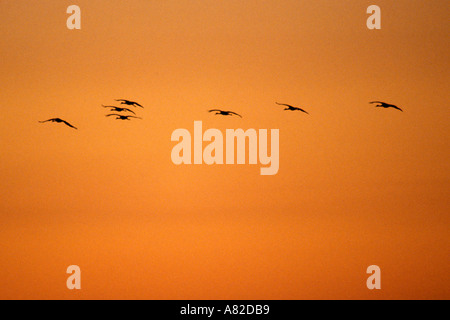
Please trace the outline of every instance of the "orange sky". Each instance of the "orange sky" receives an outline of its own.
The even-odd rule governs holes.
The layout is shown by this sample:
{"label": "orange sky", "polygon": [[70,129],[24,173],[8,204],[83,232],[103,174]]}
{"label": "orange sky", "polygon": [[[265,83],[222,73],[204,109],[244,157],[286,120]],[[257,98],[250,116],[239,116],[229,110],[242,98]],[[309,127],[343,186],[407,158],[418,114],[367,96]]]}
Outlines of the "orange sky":
{"label": "orange sky", "polygon": [[[0,2],[1,104],[0,211],[0,299],[110,299],[399,299],[450,298],[449,257],[449,102],[448,0],[425,1],[233,0],[34,1],[4,0]],[[193,120],[202,120],[204,128],[280,129],[280,169],[276,176],[260,176],[259,165],[174,165],[171,160],[171,132],[179,127],[193,131]],[[127,122],[106,118],[101,104],[112,104],[116,98],[127,98],[141,102],[146,108],[137,110],[144,119]],[[70,292],[66,287],[66,267],[76,263],[82,270],[82,290]],[[66,27],[66,8],[73,3],[82,7],[82,30],[69,31]],[[373,263],[381,267],[382,290],[367,290],[365,269]],[[366,8],[375,3],[382,9],[382,30],[368,30]],[[230,109],[242,114],[244,118],[215,116],[205,111],[212,108]],[[79,127],[77,131],[59,124],[41,124],[37,121],[59,116]],[[274,101],[303,106],[310,114],[284,112]],[[367,102],[378,99],[399,105],[405,112],[374,107]]]}

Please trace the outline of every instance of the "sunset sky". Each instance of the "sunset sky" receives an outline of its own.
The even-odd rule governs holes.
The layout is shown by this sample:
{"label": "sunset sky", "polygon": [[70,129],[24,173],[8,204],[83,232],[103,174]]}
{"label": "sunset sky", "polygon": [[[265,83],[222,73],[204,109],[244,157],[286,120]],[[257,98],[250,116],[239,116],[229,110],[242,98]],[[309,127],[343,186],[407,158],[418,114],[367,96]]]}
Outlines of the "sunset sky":
{"label": "sunset sky", "polygon": [[[341,1],[319,0],[72,0],[0,0],[0,146],[0,299],[450,299],[450,253],[449,34],[449,0],[363,0]],[[280,129],[280,167],[277,175],[260,176],[260,165],[173,165],[171,133],[181,127],[192,132],[195,120],[203,121],[203,129]],[[140,102],[145,108],[133,108],[143,120],[119,121],[105,117],[107,110],[101,107],[122,98]],[[68,290],[66,269],[70,265],[80,265],[82,290]],[[368,5],[380,6],[382,30],[369,30],[366,25]],[[366,268],[375,264],[381,268],[381,290],[368,290]],[[81,31],[66,28],[68,5],[81,7]],[[206,110],[216,108],[236,111],[244,118],[215,116]],[[377,108],[368,103],[374,99],[396,104],[405,111]],[[304,107],[310,114],[284,111],[275,101]],[[78,130],[57,123],[38,123],[57,116],[72,123]]]}

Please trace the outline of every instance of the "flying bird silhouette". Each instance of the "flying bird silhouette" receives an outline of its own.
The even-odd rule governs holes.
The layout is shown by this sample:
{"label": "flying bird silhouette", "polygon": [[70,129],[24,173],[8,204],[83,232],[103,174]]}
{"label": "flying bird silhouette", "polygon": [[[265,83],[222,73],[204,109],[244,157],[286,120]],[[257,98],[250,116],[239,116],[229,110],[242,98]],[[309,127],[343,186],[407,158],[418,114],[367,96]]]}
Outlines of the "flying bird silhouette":
{"label": "flying bird silhouette", "polygon": [[53,119],[49,119],[44,121],[38,121],[41,123],[50,122],[63,123],[68,126],[75,129],[78,129],[66,121],[59,118],[51,118]]}
{"label": "flying bird silhouette", "polygon": [[112,116],[116,116],[116,120],[130,120],[130,118],[133,118],[142,119],[142,118],[134,116],[128,115],[113,114],[109,114],[105,116],[107,117]]}
{"label": "flying bird silhouette", "polygon": [[303,109],[298,107],[294,107],[290,105],[276,102],[276,104],[285,106],[288,107],[283,110],[295,111],[299,111],[303,112],[307,114],[309,114],[308,112]]}
{"label": "flying bird silhouette", "polygon": [[138,106],[142,108],[144,108],[143,106],[136,102],[124,99],[116,99],[116,101],[120,101],[122,105],[123,104],[133,106],[135,107]]}
{"label": "flying bird silhouette", "polygon": [[113,106],[109,106],[101,105],[105,108],[110,108],[110,111],[113,112],[120,112],[124,111],[126,112],[130,112],[134,114],[136,113],[132,110],[128,108],[125,108]]}
{"label": "flying bird silhouette", "polygon": [[377,103],[378,104],[374,107],[392,108],[399,110],[403,112],[403,110],[395,105],[386,103],[385,102],[377,101],[368,102],[371,104]]}
{"label": "flying bird silhouette", "polygon": [[208,110],[208,112],[217,112],[214,114],[219,115],[229,116],[236,115],[242,118],[243,117],[239,114],[232,111],[225,111],[217,109],[210,109],[212,110]]}

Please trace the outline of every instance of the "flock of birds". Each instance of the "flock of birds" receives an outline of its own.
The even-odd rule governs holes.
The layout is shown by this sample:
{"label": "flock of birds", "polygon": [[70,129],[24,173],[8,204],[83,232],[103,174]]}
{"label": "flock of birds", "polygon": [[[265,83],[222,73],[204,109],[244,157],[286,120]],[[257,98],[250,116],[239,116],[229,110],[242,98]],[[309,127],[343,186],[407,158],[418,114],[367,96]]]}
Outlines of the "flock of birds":
{"label": "flock of birds", "polygon": [[[118,120],[130,120],[131,118],[142,119],[141,117],[137,117],[135,112],[134,111],[130,109],[125,107],[109,106],[101,105],[105,108],[109,108],[111,113],[112,112],[125,112],[125,114],[121,114],[113,113],[107,114],[106,117],[115,116],[117,121]],[[137,103],[137,102],[124,99],[117,99],[115,100],[121,102],[122,105],[126,105],[136,107],[144,108],[141,104]],[[132,113],[135,115],[130,115],[126,113]]]}
{"label": "flock of birds", "polygon": [[[121,107],[109,105],[107,106],[103,105],[101,106],[105,108],[109,108],[111,113],[107,114],[106,117],[115,116],[117,120],[131,120],[132,118],[141,119],[143,118],[136,116],[136,113],[132,109],[125,107]],[[238,116],[242,118],[241,115],[233,111],[229,111],[218,109],[212,109],[207,112],[213,112],[217,115],[228,116]],[[403,110],[397,106],[392,104],[387,103],[380,101],[371,101],[370,104],[376,104],[375,107],[389,108],[393,108],[403,112]],[[281,103],[276,102],[277,105],[285,106],[284,111],[299,111],[304,113],[309,114],[308,112],[301,108],[292,106],[292,105]],[[72,125],[68,122],[60,118],[53,118],[43,121],[39,121],[40,123],[53,122],[58,123],[62,123],[72,128],[77,129],[76,127]],[[123,99],[115,99],[123,105],[144,108],[142,105],[137,102],[129,100]],[[132,113],[133,115],[129,114]]]}
{"label": "flock of birds", "polygon": [[[140,117],[135,116],[136,113],[132,110],[128,108],[109,105],[109,106],[102,105],[102,107],[110,109],[109,112],[118,112],[116,113],[111,113],[106,115],[106,117],[115,116],[117,120],[129,120],[132,118],[143,119]],[[77,129],[77,128],[68,122],[60,118],[52,118],[44,121],[39,121],[40,123],[53,122],[58,123],[62,123],[72,128]],[[120,101],[121,105],[125,105],[144,108],[142,105],[134,101],[123,99],[116,99],[116,101]],[[126,114],[128,113],[133,113],[135,115]],[[120,112],[125,112],[121,114]]]}

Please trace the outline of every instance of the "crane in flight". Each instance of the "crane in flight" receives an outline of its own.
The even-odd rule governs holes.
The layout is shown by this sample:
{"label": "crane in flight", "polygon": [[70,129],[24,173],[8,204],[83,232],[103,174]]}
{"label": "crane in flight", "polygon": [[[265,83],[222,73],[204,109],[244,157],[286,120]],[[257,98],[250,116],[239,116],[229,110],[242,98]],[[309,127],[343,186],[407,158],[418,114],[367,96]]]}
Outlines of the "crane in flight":
{"label": "crane in flight", "polygon": [[122,112],[122,111],[126,112],[130,112],[134,114],[136,113],[132,110],[128,108],[125,108],[113,106],[109,106],[101,105],[105,108],[110,108],[110,111],[113,112]]}
{"label": "crane in flight", "polygon": [[78,129],[66,121],[59,118],[53,118],[51,119],[46,120],[42,121],[38,121],[41,123],[50,122],[63,123],[68,126],[75,129]]}
{"label": "crane in flight", "polygon": [[113,114],[109,114],[105,116],[107,117],[112,116],[116,116],[116,120],[130,120],[130,118],[133,118],[142,119],[142,118],[134,116],[128,115]]}
{"label": "crane in flight", "polygon": [[283,110],[294,111],[298,111],[305,112],[303,113],[309,114],[308,112],[301,108],[292,106],[290,105],[276,102],[276,104],[284,106],[285,106],[287,107]]}
{"label": "crane in flight", "polygon": [[376,104],[375,107],[389,108],[393,108],[399,110],[403,112],[403,110],[395,105],[386,103],[385,102],[377,101],[373,101],[368,103],[373,104],[377,103]]}
{"label": "crane in flight", "polygon": [[137,103],[137,102],[124,99],[117,99],[115,100],[121,102],[121,104],[123,104],[133,106],[135,107],[138,106],[142,108],[144,108],[141,104]]}
{"label": "crane in flight", "polygon": [[236,115],[242,118],[243,117],[239,114],[232,111],[226,111],[218,109],[210,109],[212,110],[208,110],[208,112],[215,112],[215,115],[219,115],[228,116]]}

